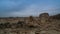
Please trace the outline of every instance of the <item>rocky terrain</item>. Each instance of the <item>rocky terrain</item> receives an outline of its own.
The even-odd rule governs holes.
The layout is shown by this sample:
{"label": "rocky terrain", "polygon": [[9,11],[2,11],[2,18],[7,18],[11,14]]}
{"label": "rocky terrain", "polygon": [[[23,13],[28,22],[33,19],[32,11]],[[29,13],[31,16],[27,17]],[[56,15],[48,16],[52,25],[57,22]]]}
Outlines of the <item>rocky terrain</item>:
{"label": "rocky terrain", "polygon": [[37,17],[29,16],[31,17],[20,17],[22,18],[18,17],[14,18],[15,17],[5,18],[0,18],[0,34],[60,34],[60,14],[52,16],[48,16],[50,15],[47,13],[43,13],[41,14]]}

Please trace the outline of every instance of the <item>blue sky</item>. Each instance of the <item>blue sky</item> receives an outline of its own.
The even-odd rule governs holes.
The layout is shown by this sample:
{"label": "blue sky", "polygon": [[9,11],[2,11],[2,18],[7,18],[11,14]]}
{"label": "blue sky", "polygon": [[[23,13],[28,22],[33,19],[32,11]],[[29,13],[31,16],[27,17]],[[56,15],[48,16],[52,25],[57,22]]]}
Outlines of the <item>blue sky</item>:
{"label": "blue sky", "polygon": [[60,12],[60,0],[0,0],[0,17],[7,17],[11,16],[9,17],[15,16],[13,17],[17,16],[15,17],[20,16],[25,16],[23,17],[27,16],[31,16],[29,15],[36,16],[37,16],[42,13],[46,12],[50,14],[51,15],[59,14]]}

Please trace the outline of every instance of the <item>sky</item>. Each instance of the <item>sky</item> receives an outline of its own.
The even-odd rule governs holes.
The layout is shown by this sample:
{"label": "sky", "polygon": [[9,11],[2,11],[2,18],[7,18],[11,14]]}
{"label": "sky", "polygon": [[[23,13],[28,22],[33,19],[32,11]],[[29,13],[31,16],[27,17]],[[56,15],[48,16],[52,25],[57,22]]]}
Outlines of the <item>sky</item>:
{"label": "sky", "polygon": [[0,17],[24,17],[32,15],[33,16],[37,16],[42,13],[49,13],[49,15],[53,15],[60,14],[60,0],[0,0]]}

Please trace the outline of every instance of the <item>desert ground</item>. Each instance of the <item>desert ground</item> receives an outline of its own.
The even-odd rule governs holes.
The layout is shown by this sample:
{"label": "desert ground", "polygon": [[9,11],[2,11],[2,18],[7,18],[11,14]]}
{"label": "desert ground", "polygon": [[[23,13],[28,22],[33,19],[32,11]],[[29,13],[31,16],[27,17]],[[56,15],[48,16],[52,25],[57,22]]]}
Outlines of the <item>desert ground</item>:
{"label": "desert ground", "polygon": [[0,16],[0,34],[60,34],[60,14],[51,16],[50,17],[48,13],[43,13],[41,14],[37,17],[30,16],[28,17],[5,17],[1,18]]}

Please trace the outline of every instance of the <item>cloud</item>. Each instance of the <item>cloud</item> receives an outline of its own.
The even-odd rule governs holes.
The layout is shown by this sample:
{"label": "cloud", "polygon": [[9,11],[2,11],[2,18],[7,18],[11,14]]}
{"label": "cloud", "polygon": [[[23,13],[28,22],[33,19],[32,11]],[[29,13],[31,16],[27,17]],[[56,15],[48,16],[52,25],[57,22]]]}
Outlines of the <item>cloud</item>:
{"label": "cloud", "polygon": [[[13,12],[13,10],[10,14],[9,12],[10,16],[23,16],[24,17],[33,15],[31,16],[39,16],[39,14],[44,13],[49,13],[49,15],[54,15],[60,13],[60,11],[59,13],[60,9],[59,8],[49,7],[45,6],[41,7],[37,5],[34,4],[27,6],[24,10],[18,11]],[[58,12],[57,13],[57,11],[58,11]]]}
{"label": "cloud", "polygon": [[0,0],[0,16],[4,16],[2,17],[9,16],[28,16],[32,15],[33,16],[37,16],[42,13],[47,12],[51,15],[54,15],[60,13],[60,3],[56,1],[48,0],[50,1],[44,0],[45,1],[41,0]]}
{"label": "cloud", "polygon": [[36,11],[34,10],[37,10],[37,6],[35,5],[32,5],[28,6],[23,10],[15,12],[11,12],[10,15],[15,16],[25,16],[36,15]]}

